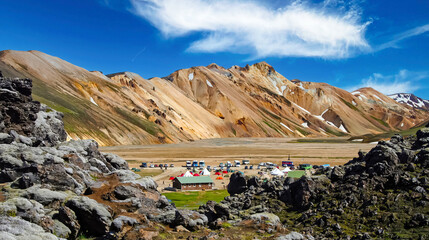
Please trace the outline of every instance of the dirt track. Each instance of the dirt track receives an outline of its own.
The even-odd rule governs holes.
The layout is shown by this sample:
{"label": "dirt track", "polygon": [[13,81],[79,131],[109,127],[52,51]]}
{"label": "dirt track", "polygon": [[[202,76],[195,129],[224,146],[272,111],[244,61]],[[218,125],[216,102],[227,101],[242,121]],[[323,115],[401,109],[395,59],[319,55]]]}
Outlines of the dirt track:
{"label": "dirt track", "polygon": [[[129,162],[130,167],[137,167],[143,162],[158,164],[163,163],[174,164],[176,168],[171,168],[154,178],[161,187],[169,184],[168,178],[171,176],[176,176],[185,171],[182,167],[186,160],[205,160],[206,165],[214,166],[218,166],[220,162],[248,159],[250,163],[255,165],[267,161],[280,164],[282,160],[287,160],[289,155],[292,161],[297,165],[303,163],[309,163],[313,165],[330,164],[331,166],[342,165],[358,155],[358,150],[368,151],[376,145],[371,144],[357,143],[295,143],[296,139],[288,138],[229,138],[227,139],[211,139],[185,143],[156,145],[122,146],[106,147],[102,147],[101,151],[117,154]],[[221,185],[226,184],[230,180],[224,179],[227,181],[217,181],[216,185],[220,188]],[[246,171],[245,174],[256,174],[257,171]],[[150,171],[150,169],[142,169],[142,171]],[[244,170],[242,166],[239,170]]]}

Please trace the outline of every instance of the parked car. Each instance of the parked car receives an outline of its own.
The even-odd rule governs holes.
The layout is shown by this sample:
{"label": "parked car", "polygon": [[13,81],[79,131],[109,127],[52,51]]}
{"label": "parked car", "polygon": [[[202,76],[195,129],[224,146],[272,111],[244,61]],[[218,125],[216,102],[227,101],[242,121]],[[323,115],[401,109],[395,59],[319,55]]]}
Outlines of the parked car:
{"label": "parked car", "polygon": [[156,169],[158,166],[158,164],[155,164]]}
{"label": "parked car", "polygon": [[154,168],[155,167],[153,163],[152,165],[151,163],[150,168]]}
{"label": "parked car", "polygon": [[253,165],[252,165],[248,168],[251,170],[253,170]]}
{"label": "parked car", "polygon": [[308,170],[312,169],[312,165],[310,164],[300,164],[299,167],[299,169],[304,170]]}
{"label": "parked car", "polygon": [[174,167],[174,164],[170,164],[170,167]]}
{"label": "parked car", "polygon": [[163,164],[159,164],[159,166],[157,166],[162,168],[164,165]]}
{"label": "parked car", "polygon": [[244,166],[246,167],[243,169],[247,170],[248,168],[248,166]]}
{"label": "parked car", "polygon": [[143,162],[145,163],[141,163],[140,167],[143,168],[147,168],[147,163]]}

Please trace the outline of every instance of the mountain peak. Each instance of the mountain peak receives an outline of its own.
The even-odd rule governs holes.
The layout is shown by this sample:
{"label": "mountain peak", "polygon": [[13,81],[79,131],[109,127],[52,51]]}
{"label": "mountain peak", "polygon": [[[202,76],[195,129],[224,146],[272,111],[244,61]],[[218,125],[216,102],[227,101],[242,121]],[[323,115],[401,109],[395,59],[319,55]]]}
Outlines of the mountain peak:
{"label": "mountain peak", "polygon": [[265,75],[274,73],[275,72],[276,72],[274,68],[266,62],[264,61],[262,61],[249,66],[250,65],[246,65],[246,67],[244,69],[248,71],[254,69],[254,70],[258,70]]}
{"label": "mountain peak", "polygon": [[212,69],[225,69],[223,67],[216,64],[216,63],[212,63],[208,65],[207,68]]}
{"label": "mountain peak", "polygon": [[429,101],[420,98],[411,93],[395,93],[397,94],[392,94],[387,96],[389,97],[400,103],[405,104],[413,108],[416,108],[425,110],[429,110]]}

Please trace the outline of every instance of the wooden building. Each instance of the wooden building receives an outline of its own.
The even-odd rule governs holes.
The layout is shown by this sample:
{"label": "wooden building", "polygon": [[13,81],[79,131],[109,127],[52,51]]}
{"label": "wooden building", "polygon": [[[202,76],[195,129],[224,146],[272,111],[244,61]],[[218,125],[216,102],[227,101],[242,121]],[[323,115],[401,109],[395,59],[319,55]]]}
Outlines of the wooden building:
{"label": "wooden building", "polygon": [[212,189],[214,185],[214,183],[212,179],[208,176],[199,176],[195,177],[176,177],[173,181],[173,187],[177,189],[184,190],[195,190]]}

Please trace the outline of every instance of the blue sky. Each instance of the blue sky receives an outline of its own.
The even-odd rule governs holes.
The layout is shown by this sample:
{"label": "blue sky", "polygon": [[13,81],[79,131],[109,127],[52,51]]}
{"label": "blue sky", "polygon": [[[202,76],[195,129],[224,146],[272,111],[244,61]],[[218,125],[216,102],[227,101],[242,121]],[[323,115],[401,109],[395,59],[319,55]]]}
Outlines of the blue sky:
{"label": "blue sky", "polygon": [[387,94],[395,92],[412,92],[425,99],[429,99],[429,13],[429,1],[423,0],[396,1],[388,0],[366,1],[362,0],[348,1],[335,0],[315,1],[263,0],[220,0],[214,1],[198,0],[60,0],[0,0],[0,8],[2,15],[0,41],[0,49],[27,50],[38,50],[58,57],[89,70],[99,70],[106,74],[124,71],[136,72],[145,78],[165,76],[178,69],[210,64],[214,62],[227,68],[233,65],[245,65],[265,60],[287,78],[326,83],[349,90],[364,86],[371,86]]}

